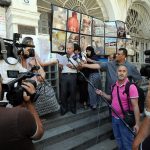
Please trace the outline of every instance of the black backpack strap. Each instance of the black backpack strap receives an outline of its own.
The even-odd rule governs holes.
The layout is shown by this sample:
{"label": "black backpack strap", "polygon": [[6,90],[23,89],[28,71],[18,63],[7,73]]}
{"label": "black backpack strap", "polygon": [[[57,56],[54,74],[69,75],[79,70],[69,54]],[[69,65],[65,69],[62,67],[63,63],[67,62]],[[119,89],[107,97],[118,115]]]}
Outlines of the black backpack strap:
{"label": "black backpack strap", "polygon": [[114,88],[116,84],[116,83],[112,85],[111,90],[111,98],[112,100],[112,95]]}
{"label": "black backpack strap", "polygon": [[127,82],[125,86],[125,89],[123,93],[124,95],[126,92],[127,96],[128,98],[129,96],[129,89],[131,84],[134,84],[130,82]]}
{"label": "black backpack strap", "polygon": [[119,92],[119,87],[117,85],[117,93],[118,99],[120,106],[121,109],[123,114],[125,115],[125,111],[124,111],[120,97]]}
{"label": "black backpack strap", "polygon": [[127,94],[128,106],[130,112],[130,102],[131,104],[129,92],[130,86],[134,84],[136,86],[134,83],[128,82],[127,82],[125,86],[125,92],[124,90],[123,94],[126,93]]}

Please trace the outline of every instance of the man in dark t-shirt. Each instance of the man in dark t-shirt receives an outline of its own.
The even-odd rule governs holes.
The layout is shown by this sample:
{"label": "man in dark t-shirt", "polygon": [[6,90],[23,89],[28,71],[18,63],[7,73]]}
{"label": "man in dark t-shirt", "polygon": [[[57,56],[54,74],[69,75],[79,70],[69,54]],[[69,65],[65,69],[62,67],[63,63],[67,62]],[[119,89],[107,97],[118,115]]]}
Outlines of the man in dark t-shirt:
{"label": "man in dark t-shirt", "polygon": [[[35,149],[33,144],[32,141],[32,140],[36,140],[41,138],[44,132],[42,124],[38,115],[33,105],[30,100],[30,96],[24,96],[24,100],[23,105],[21,105],[11,108],[0,107],[0,150],[33,150]],[[35,89],[33,85],[32,84],[28,82],[24,82],[22,86],[23,87],[28,91],[31,95],[35,93]]]}

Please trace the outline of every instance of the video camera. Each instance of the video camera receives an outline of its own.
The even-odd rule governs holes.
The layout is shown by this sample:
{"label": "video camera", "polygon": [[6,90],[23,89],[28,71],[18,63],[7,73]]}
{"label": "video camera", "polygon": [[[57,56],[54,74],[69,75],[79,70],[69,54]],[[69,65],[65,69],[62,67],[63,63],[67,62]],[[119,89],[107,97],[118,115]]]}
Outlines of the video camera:
{"label": "video camera", "polygon": [[6,63],[11,64],[9,65],[14,65],[10,63],[7,59],[8,57],[12,57],[18,60],[19,60],[18,54],[19,56],[22,52],[23,55],[24,48],[29,47],[30,47],[29,52],[29,57],[33,57],[35,56],[34,49],[32,49],[36,46],[32,45],[19,43],[19,39],[21,38],[21,35],[17,33],[14,33],[13,36],[13,40],[8,39],[0,38],[0,59],[4,59]]}
{"label": "video camera", "polygon": [[[29,95],[31,95],[20,85],[22,85],[22,81],[27,82],[29,82],[34,85],[35,89],[37,85],[36,82],[36,81],[29,79],[26,78],[31,78],[36,75],[40,75],[39,74],[33,73],[29,71],[30,72],[21,73],[17,73],[17,71],[8,70],[7,72],[9,77],[14,78],[16,79],[15,79],[5,84],[2,84],[2,92],[4,96],[4,92],[7,92],[6,97],[10,104],[13,104],[11,105],[16,106],[22,104],[23,100],[23,92],[26,91],[28,96]],[[37,99],[39,95],[37,92],[34,96],[33,98],[32,96],[31,102],[35,102]],[[17,83],[17,86],[14,85]],[[16,77],[18,78],[15,77],[18,76]]]}
{"label": "video camera", "polygon": [[143,53],[149,57],[145,58],[145,63],[147,64],[142,65],[140,71],[141,75],[146,77],[149,78],[150,78],[150,50],[147,50]]}
{"label": "video camera", "polygon": [[[38,66],[34,66],[31,71],[24,73],[19,74],[19,71],[17,70],[7,70],[7,74],[9,78],[17,78],[7,83],[2,85],[2,95],[0,98],[3,99],[5,93],[7,93],[6,96],[7,100],[14,106],[16,106],[22,103],[23,101],[23,94],[24,90],[21,85],[22,84],[22,80],[25,80],[25,82],[29,82],[33,84],[36,88],[36,82],[32,80],[27,80],[25,79],[30,78],[34,76],[35,75],[39,75],[35,73],[32,73],[32,71],[38,70],[39,67]],[[19,38],[20,40],[21,35],[17,33],[14,33],[13,36],[13,40],[1,38],[0,36],[0,59],[6,60],[5,61],[5,62],[11,65],[14,65],[18,63],[19,59],[18,53],[19,51],[23,53],[24,48],[29,47],[29,48],[33,48],[35,46],[33,45],[26,44],[22,43],[19,43]],[[13,61],[13,63],[8,60],[10,60],[9,57],[12,57],[16,59],[15,64]],[[29,51],[30,57],[32,57],[34,52],[34,49],[30,50],[32,51]],[[30,100],[35,101],[36,101],[36,97],[32,98],[34,98]],[[28,92],[27,94],[29,94]]]}

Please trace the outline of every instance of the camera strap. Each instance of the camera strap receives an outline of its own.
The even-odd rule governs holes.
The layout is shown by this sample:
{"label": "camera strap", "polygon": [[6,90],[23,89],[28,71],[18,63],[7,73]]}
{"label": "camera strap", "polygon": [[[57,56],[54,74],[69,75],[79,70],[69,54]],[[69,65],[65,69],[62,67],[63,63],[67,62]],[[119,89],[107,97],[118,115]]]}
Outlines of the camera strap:
{"label": "camera strap", "polygon": [[[7,59],[7,50],[3,39],[0,37],[1,50],[0,54],[1,52],[2,56],[6,63],[11,64],[9,65],[14,65],[18,63],[19,60],[17,59],[16,63],[10,63]],[[15,46],[13,44],[13,54],[14,52]],[[16,58],[16,55],[15,56]]]}

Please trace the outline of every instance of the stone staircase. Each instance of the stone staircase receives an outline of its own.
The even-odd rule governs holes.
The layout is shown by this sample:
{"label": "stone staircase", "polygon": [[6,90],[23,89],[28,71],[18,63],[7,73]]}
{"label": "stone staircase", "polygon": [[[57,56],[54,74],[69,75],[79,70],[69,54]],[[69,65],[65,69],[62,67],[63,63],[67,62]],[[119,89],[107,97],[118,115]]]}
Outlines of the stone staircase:
{"label": "stone staircase", "polygon": [[44,124],[45,131],[44,135],[41,140],[37,141],[34,143],[37,150],[86,150],[84,149],[93,150],[112,150],[117,148],[116,144],[114,140],[113,141],[109,140],[109,136],[111,135],[112,127],[111,129],[111,124],[108,117],[109,115],[108,107],[104,105],[100,107],[97,111],[93,111],[89,109],[88,110],[80,109],[78,110],[76,115],[73,114],[69,112],[65,115],[61,117],[59,113],[50,114],[46,116],[44,116],[43,124]]}

